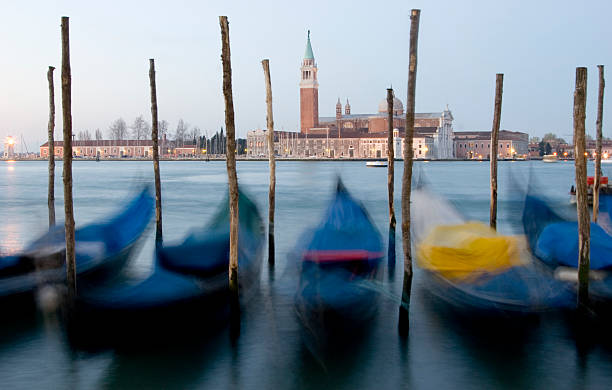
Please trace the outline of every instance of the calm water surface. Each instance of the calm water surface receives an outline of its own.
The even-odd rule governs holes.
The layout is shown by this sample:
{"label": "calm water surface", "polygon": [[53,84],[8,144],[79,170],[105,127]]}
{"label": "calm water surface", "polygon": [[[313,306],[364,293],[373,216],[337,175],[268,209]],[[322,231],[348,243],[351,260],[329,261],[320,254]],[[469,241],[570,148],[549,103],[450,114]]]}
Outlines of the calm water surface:
{"label": "calm water surface", "polygon": [[[93,352],[70,347],[60,325],[52,320],[10,321],[11,312],[3,312],[0,328],[0,388],[346,388],[612,388],[612,350],[596,344],[580,351],[562,316],[548,315],[538,319],[528,330],[509,335],[506,329],[496,337],[481,337],[478,331],[459,324],[438,310],[416,270],[411,311],[411,331],[406,341],[397,334],[397,300],[401,287],[401,241],[397,242],[398,261],[394,269],[387,269],[380,290],[385,292],[373,327],[349,350],[316,357],[304,346],[293,308],[293,296],[296,286],[294,273],[289,272],[290,253],[303,230],[317,223],[332,193],[334,180],[340,174],[350,191],[364,202],[384,237],[387,233],[386,169],[366,168],[363,162],[279,162],[277,167],[276,224],[277,264],[273,280],[266,271],[262,273],[262,287],[243,313],[240,338],[232,344],[227,329],[209,336],[204,343],[140,351],[111,348]],[[190,229],[204,225],[227,193],[225,162],[161,162],[165,242],[180,240]],[[0,252],[13,253],[47,230],[47,162],[0,162]],[[153,181],[151,162],[74,162],[75,221],[78,225],[101,220],[118,208],[140,185]],[[520,234],[520,190],[532,175],[550,198],[565,204],[574,174],[573,163],[500,162],[500,231]],[[489,210],[489,162],[418,162],[415,172],[423,175],[435,191],[445,196],[470,218],[487,222]],[[257,200],[263,215],[267,215],[268,162],[238,162],[239,184]],[[149,272],[152,261],[154,232],[151,228],[139,253],[133,260],[130,271],[143,276]],[[56,179],[56,215],[63,216],[61,176]],[[401,162],[396,169],[396,194],[401,193]],[[61,161],[56,172],[61,175]],[[400,198],[396,196],[399,215]]]}

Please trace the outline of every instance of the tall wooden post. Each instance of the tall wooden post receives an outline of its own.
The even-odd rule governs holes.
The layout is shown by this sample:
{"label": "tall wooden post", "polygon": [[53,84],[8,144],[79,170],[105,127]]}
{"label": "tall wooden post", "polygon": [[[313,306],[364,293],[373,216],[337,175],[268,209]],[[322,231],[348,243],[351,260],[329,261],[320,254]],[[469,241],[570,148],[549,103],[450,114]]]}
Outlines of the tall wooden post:
{"label": "tall wooden post", "polygon": [[264,72],[266,88],[267,121],[268,139],[268,147],[270,174],[269,185],[269,211],[268,234],[268,261],[270,265],[274,265],[275,261],[274,221],[275,205],[275,189],[276,179],[275,172],[274,137],[274,126],[273,115],[272,98],[271,81],[269,63],[269,59],[263,59],[262,64]]}
{"label": "tall wooden post", "polygon": [[409,65],[406,122],[406,129],[403,154],[404,160],[404,169],[402,181],[402,233],[404,256],[404,269],[402,299],[399,312],[399,329],[402,334],[407,334],[409,327],[409,313],[411,289],[413,272],[412,265],[410,227],[410,204],[413,158],[413,144],[415,109],[415,98],[417,66],[418,30],[419,30],[420,10],[416,9],[412,9],[411,14],[410,42],[409,51]]}
{"label": "tall wooden post", "polygon": [[72,187],[72,127],[71,104],[71,76],[69,42],[69,18],[64,16],[61,20],[62,60],[62,70],[61,74],[62,90],[63,135],[63,172],[64,194],[65,222],[66,260],[67,279],[69,298],[71,301],[76,295],[76,274],[75,251],[75,240]]}
{"label": "tall wooden post", "polygon": [[49,65],[47,75],[49,91],[49,110],[48,133],[48,203],[49,225],[50,228],[55,225],[54,186],[55,169],[54,146],[55,111],[54,83],[53,74],[55,68]]}
{"label": "tall wooden post", "polygon": [[578,308],[584,308],[588,303],[589,266],[590,260],[590,223],[587,194],[587,178],[585,148],[585,119],[587,83],[587,69],[579,66],[576,70],[576,81],[574,97],[574,110],[573,114],[574,120],[575,166],[575,173],[577,201],[579,256],[578,263]]}
{"label": "tall wooden post", "polygon": [[161,189],[161,184],[159,162],[159,151],[158,118],[156,87],[155,68],[154,59],[149,59],[149,64],[150,66],[149,73],[151,96],[152,131],[152,135],[153,147],[152,154],[154,170],[156,217],[156,245],[160,245],[163,241],[162,218]]}
{"label": "tall wooden post", "polygon": [[601,176],[601,166],[602,144],[602,128],[603,106],[604,90],[605,86],[604,73],[604,65],[598,65],[599,75],[599,81],[598,104],[596,126],[596,149],[595,172],[595,177],[593,195],[593,221],[597,223],[599,208],[599,196]]}
{"label": "tall wooden post", "polygon": [[497,194],[498,190],[497,179],[497,165],[498,143],[500,125],[502,104],[503,84],[503,74],[496,74],[496,81],[494,115],[491,134],[490,157],[490,188],[491,192],[490,197],[490,224],[491,228],[496,229],[497,209]]}
{"label": "tall wooden post", "polygon": [[396,220],[394,206],[394,159],[395,155],[394,148],[394,136],[393,132],[394,126],[393,120],[394,116],[393,112],[394,94],[392,88],[387,88],[388,124],[387,128],[388,132],[387,148],[388,152],[388,192],[389,214],[389,235],[388,258],[388,262],[391,266],[395,264],[395,238]]}
{"label": "tall wooden post", "polygon": [[226,154],[226,160],[229,188],[230,230],[229,282],[230,294],[234,303],[238,303],[238,228],[239,220],[238,185],[236,169],[235,152],[236,147],[235,134],[234,112],[232,90],[231,67],[231,59],[229,33],[229,28],[227,16],[219,16],[221,30],[222,46],[223,90],[225,105],[225,119],[227,143]]}

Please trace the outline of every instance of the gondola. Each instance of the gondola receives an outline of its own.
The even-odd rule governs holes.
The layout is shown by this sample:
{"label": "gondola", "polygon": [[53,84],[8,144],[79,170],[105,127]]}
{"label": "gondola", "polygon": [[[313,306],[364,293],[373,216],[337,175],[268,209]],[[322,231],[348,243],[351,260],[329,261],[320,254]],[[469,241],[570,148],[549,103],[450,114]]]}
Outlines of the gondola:
{"label": "gondola", "polygon": [[[577,283],[578,251],[578,225],[576,220],[556,212],[546,200],[529,193],[526,197],[524,211],[522,219],[525,232],[531,249],[536,257],[544,264],[554,271],[557,278],[570,282],[575,287]],[[612,301],[612,240],[609,210],[611,195],[601,194],[600,199],[600,218],[599,223],[590,222],[590,270],[589,293],[592,298],[599,301]]]}
{"label": "gondola", "polygon": [[[75,230],[75,252],[77,277],[79,285],[94,283],[118,272],[125,264],[136,243],[148,226],[153,212],[153,198],[148,188],[143,190],[133,199],[115,216],[106,222],[91,224]],[[28,295],[43,285],[64,282],[66,277],[65,264],[65,231],[63,225],[53,227],[44,235],[32,243],[20,254],[0,258],[0,299]]]}
{"label": "gondola", "polygon": [[417,265],[424,271],[427,287],[438,298],[465,313],[476,314],[483,317],[500,317],[515,316],[571,306],[575,302],[573,292],[565,283],[554,279],[552,273],[532,260],[522,236],[509,236],[500,234],[483,223],[468,221],[448,203],[439,198],[425,189],[420,189],[413,192],[411,209],[413,234],[415,241]]}
{"label": "gondola", "polygon": [[376,290],[376,282],[379,276],[379,269],[384,255],[381,235],[374,225],[364,207],[351,196],[339,179],[335,194],[319,226],[302,238],[306,244],[298,248],[299,260],[298,269],[299,275],[298,290],[295,297],[295,306],[297,314],[307,331],[320,342],[329,337],[348,336],[354,331],[359,331],[375,313],[378,294]]}
{"label": "gondola", "polygon": [[[81,324],[80,329],[86,331],[86,336],[90,335],[94,328],[108,336],[126,337],[159,335],[159,329],[174,329],[175,335],[188,334],[187,329],[193,327],[201,329],[207,325],[224,322],[228,314],[229,218],[229,209],[227,199],[209,225],[191,234],[180,244],[159,246],[155,251],[155,262],[151,275],[142,279],[117,279],[80,294],[77,301],[77,323]],[[240,291],[243,297],[251,293],[258,283],[260,273],[263,236],[263,223],[257,207],[243,192],[239,193],[239,233],[238,254]]]}

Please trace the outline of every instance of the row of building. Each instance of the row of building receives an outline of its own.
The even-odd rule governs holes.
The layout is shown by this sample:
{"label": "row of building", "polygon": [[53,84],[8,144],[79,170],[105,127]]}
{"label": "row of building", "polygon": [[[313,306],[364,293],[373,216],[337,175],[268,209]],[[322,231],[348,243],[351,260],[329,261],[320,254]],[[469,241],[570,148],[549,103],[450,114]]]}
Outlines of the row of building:
{"label": "row of building", "polygon": [[[276,156],[291,158],[388,158],[388,137],[386,131],[374,134],[360,134],[352,137],[348,136],[338,137],[336,130],[330,130],[328,134],[305,135],[296,132],[274,131],[274,148]],[[490,159],[491,132],[487,131],[456,132],[452,133],[451,149],[440,154],[440,147],[432,136],[421,133],[415,127],[415,134],[413,140],[413,156],[417,159]],[[528,157],[528,137],[526,133],[503,130],[500,131],[498,157],[503,158]],[[268,157],[267,136],[267,130],[258,129],[247,133],[247,157]],[[395,129],[393,134],[394,144],[394,157],[399,158],[403,157],[404,130]]]}
{"label": "row of building", "polygon": [[[315,61],[309,31],[301,67],[300,92],[300,132],[274,131],[275,155],[294,158],[384,158],[388,156],[389,106],[386,98],[379,103],[377,112],[368,114],[353,114],[348,98],[343,108],[339,98],[336,104],[334,117],[320,117],[318,103],[318,67]],[[416,114],[413,144],[414,157],[424,159],[451,159],[490,158],[490,132],[453,132],[453,116],[447,105],[445,110],[438,112]],[[509,131],[501,131],[498,155],[503,158],[511,158],[515,156],[526,156],[528,152],[528,134]],[[395,157],[403,157],[403,141],[405,133],[406,118],[402,101],[393,95],[391,111]],[[247,155],[251,157],[264,157],[268,154],[266,130],[259,129],[247,132]]]}
{"label": "row of building", "polygon": [[[343,106],[338,98],[333,117],[319,117],[318,94],[318,71],[308,31],[305,53],[300,70],[300,131],[274,131],[274,149],[277,156],[292,158],[387,158],[388,152],[389,105],[386,98],[381,101],[376,112],[363,114],[352,113],[349,101]],[[489,159],[491,152],[490,131],[453,132],[453,116],[448,106],[442,112],[416,113],[413,146],[414,157],[418,159]],[[150,158],[152,151],[152,140],[131,140],[115,141],[101,140],[97,141],[74,141],[73,146],[75,157],[122,158]],[[529,153],[528,135],[525,133],[501,130],[497,155],[502,158],[527,157]],[[406,118],[402,101],[394,96],[392,100],[391,118],[392,122],[395,157],[402,158],[406,124]],[[248,132],[242,151],[249,157],[268,157],[267,130],[257,129]],[[165,139],[160,142],[160,154],[164,157],[191,157],[207,153],[206,147],[194,144],[176,146]],[[56,145],[55,154],[61,157],[64,146],[60,140]],[[40,146],[40,157],[48,157],[48,144]]]}
{"label": "row of building", "polygon": [[[72,142],[73,156],[77,158],[129,158],[136,159],[140,158],[147,159],[152,158],[153,144],[153,140],[76,140]],[[206,153],[206,149],[202,149],[197,144],[187,143],[178,147],[171,141],[160,140],[159,145],[159,154],[163,158],[192,157]],[[54,141],[54,156],[57,158],[62,158],[64,145],[63,141]],[[49,145],[46,141],[40,148],[40,158],[49,158]]]}

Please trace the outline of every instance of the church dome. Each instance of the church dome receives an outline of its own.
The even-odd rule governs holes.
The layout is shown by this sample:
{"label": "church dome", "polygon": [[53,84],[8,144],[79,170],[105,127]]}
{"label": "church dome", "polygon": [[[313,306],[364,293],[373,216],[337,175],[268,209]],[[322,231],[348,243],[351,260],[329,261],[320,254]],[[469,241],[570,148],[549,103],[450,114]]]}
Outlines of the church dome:
{"label": "church dome", "polygon": [[[393,102],[393,107],[394,115],[403,115],[404,111],[403,109],[403,105],[400,99],[394,97]],[[378,108],[378,112],[381,113],[387,113],[388,111],[387,99],[386,98],[380,102]]]}

